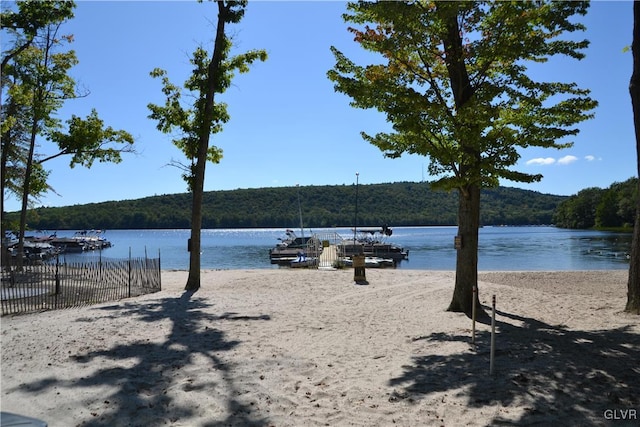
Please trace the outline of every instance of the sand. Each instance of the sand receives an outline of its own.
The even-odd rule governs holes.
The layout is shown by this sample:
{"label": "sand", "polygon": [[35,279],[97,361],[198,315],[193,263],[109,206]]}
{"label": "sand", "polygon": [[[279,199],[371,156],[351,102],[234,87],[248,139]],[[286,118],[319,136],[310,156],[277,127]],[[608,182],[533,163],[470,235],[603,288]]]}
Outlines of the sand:
{"label": "sand", "polygon": [[368,285],[353,284],[353,270],[325,271],[279,269],[203,271],[201,290],[193,294],[183,292],[187,271],[163,271],[161,293],[88,307],[1,318],[1,410],[43,419],[51,426],[350,426],[636,425],[640,423],[640,317],[625,313],[627,271],[571,272],[500,272],[480,274],[480,298],[490,314],[492,295],[496,295],[496,324],[494,374],[490,375],[490,324],[477,324],[476,345],[471,344],[471,321],[462,314],[446,312],[453,290],[454,272],[368,269]]}

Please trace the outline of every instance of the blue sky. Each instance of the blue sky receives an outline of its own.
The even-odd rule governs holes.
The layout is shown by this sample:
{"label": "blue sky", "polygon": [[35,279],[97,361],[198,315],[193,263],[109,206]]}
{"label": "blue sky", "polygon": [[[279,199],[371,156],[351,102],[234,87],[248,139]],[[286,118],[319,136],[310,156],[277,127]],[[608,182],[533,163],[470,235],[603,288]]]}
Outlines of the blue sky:
{"label": "blue sky", "polygon": [[[345,10],[345,2],[318,2],[250,1],[243,21],[230,27],[237,53],[252,49],[267,49],[269,60],[254,65],[248,74],[237,75],[231,88],[220,99],[228,104],[231,121],[211,141],[225,152],[220,165],[208,164],[205,185],[206,191],[261,187],[354,184],[358,172],[360,184],[429,180],[426,158],[410,154],[397,159],[385,159],[380,151],[361,139],[360,130],[371,134],[390,129],[381,113],[350,108],[349,98],[335,92],[325,73],[335,64],[329,49],[332,45],[363,65],[368,55],[356,44],[341,17]],[[75,35],[73,46],[80,62],[70,73],[91,93],[87,98],[68,101],[58,115],[64,121],[72,115],[86,116],[94,107],[108,126],[129,131],[135,138],[138,154],[125,155],[122,164],[96,163],[91,169],[68,167],[68,159],[60,159],[44,164],[51,171],[50,183],[58,194],[48,193],[37,206],[62,206],[186,192],[180,169],[168,165],[172,160],[185,161],[181,152],[171,144],[170,136],[160,133],[148,117],[147,103],[163,103],[160,82],[148,75],[155,66],[166,69],[172,82],[181,85],[190,73],[189,56],[199,44],[211,50],[217,13],[216,3],[189,1],[78,1],[74,19],[63,26],[64,33]],[[595,119],[582,123],[574,147],[565,150],[523,149],[516,170],[545,175],[541,183],[521,184],[504,181],[503,185],[568,196],[588,187],[605,187],[636,175],[636,152],[628,84],[632,69],[632,53],[622,51],[631,44],[633,20],[631,2],[621,2],[593,2],[588,15],[581,20],[588,27],[583,36],[592,42],[583,61],[558,60],[536,68],[541,78],[575,82],[588,89],[599,103]],[[6,200],[7,211],[19,210],[18,200]],[[54,149],[43,141],[39,151],[50,154]]]}

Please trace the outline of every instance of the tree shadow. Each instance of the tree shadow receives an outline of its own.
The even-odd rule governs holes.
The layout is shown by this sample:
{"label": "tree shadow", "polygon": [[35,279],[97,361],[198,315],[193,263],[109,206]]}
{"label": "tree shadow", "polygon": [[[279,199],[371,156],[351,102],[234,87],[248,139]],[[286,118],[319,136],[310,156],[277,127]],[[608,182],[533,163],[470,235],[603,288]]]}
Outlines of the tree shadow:
{"label": "tree shadow", "polygon": [[[241,341],[228,339],[215,325],[222,321],[270,321],[269,315],[253,316],[244,316],[233,313],[211,314],[210,305],[204,298],[194,298],[194,292],[185,291],[180,298],[164,298],[156,302],[128,302],[124,304],[96,308],[111,313],[107,316],[132,316],[148,324],[151,329],[156,322],[167,319],[171,322],[171,330],[163,343],[142,338],[134,343],[119,344],[104,350],[98,350],[72,356],[71,360],[79,365],[89,363],[106,366],[87,377],[70,380],[49,378],[30,384],[24,384],[19,388],[37,394],[40,390],[51,387],[88,388],[100,387],[113,391],[105,396],[102,408],[91,410],[90,417],[79,425],[95,427],[102,426],[141,425],[137,420],[147,420],[148,425],[159,425],[170,424],[195,415],[203,393],[219,395],[225,393],[225,408],[211,408],[207,426],[230,425],[255,426],[267,426],[267,420],[257,417],[251,406],[238,400],[237,396],[243,395],[234,382],[234,370],[219,357],[220,353],[234,349]],[[176,400],[174,390],[189,393],[190,401]],[[215,372],[216,381],[209,375],[199,376],[203,369]],[[215,420],[216,414],[229,413],[225,419]],[[180,383],[176,383],[175,372],[181,370]]]}
{"label": "tree shadow", "polygon": [[[569,330],[563,326],[553,326],[534,319],[496,311],[497,316],[516,321],[519,325],[497,320],[494,376],[489,376],[490,356],[490,332],[486,331],[476,334],[476,349],[448,355],[426,355],[413,358],[413,363],[405,367],[402,375],[389,381],[390,385],[403,388],[393,398],[417,400],[434,393],[462,389],[467,396],[467,406],[476,408],[517,405],[525,408],[524,413],[517,419],[496,415],[489,425],[605,425],[615,420],[616,425],[637,425],[640,414],[640,335],[629,326],[609,330],[593,331]],[[434,334],[414,339],[441,343],[454,341],[470,343],[469,335]],[[632,418],[622,419],[624,414]]]}

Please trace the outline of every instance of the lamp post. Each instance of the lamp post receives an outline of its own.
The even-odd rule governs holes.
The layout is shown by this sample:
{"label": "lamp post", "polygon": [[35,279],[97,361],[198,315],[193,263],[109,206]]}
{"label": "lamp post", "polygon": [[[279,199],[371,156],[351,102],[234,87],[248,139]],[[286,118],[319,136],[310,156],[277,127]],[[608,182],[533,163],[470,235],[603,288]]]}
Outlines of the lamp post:
{"label": "lamp post", "polygon": [[356,199],[355,208],[354,231],[354,253],[352,259],[354,270],[354,282],[358,284],[367,284],[366,278],[365,267],[364,244],[358,245],[360,249],[356,255],[356,242],[358,206],[358,183],[359,173],[356,173]]}
{"label": "lamp post", "polygon": [[354,228],[354,236],[353,240],[354,246],[354,252],[355,254],[356,246],[356,237],[357,229],[358,209],[358,188],[359,174],[360,173],[356,172],[356,186],[355,203],[355,207]]}

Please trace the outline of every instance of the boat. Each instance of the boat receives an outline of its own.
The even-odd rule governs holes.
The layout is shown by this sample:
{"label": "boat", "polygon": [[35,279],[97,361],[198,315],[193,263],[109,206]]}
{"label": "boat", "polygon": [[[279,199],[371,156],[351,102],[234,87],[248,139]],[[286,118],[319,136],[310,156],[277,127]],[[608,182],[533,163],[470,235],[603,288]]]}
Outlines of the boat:
{"label": "boat", "polygon": [[18,243],[19,239],[18,240],[17,234],[11,231],[5,231],[5,234],[2,240],[2,247],[4,248],[8,248]]}
{"label": "boat", "polygon": [[[390,258],[370,257],[366,256],[364,259],[364,264],[365,268],[373,268],[394,267],[397,262]],[[353,262],[352,258],[343,258],[343,264],[348,267],[353,267]]]}
{"label": "boat", "polygon": [[102,230],[84,230],[76,232],[72,237],[55,237],[51,240],[51,244],[66,253],[78,253],[86,251],[99,250],[105,249],[111,247],[111,242],[102,236],[103,232]]}
{"label": "boat", "polygon": [[279,238],[280,242],[273,248],[269,252],[270,259],[272,264],[290,265],[291,262],[297,260],[300,254],[303,253],[307,256],[318,257],[322,251],[322,246],[320,241],[314,236],[304,237],[298,237],[292,229],[285,230],[286,238]]}
{"label": "boat", "polygon": [[[53,236],[39,234],[34,236],[25,236],[22,245],[22,254],[23,262],[29,264],[37,263],[48,260],[52,258],[59,253],[59,250],[50,243]],[[16,233],[10,232],[5,232],[5,237],[2,243],[3,251],[5,251],[15,260],[19,255],[19,240]]]}
{"label": "boat", "polygon": [[[25,239],[23,243],[23,260],[28,263],[37,263],[48,260],[52,258],[59,253],[58,249],[48,242],[44,241],[39,241],[27,240]],[[18,243],[17,243],[8,248],[10,253],[13,258],[17,258],[19,253],[18,248]]]}
{"label": "boat", "polygon": [[306,253],[302,252],[299,252],[297,258],[290,262],[290,268],[303,268],[314,267],[318,266],[319,261],[319,257],[308,257]]}
{"label": "boat", "polygon": [[363,255],[370,258],[390,259],[396,262],[408,259],[409,251],[398,245],[391,243],[385,241],[385,238],[392,235],[392,229],[385,225],[380,228],[358,229],[354,234],[354,238],[350,239],[344,239],[342,243],[338,246],[338,255],[342,258],[350,258],[356,255]]}
{"label": "boat", "polygon": [[301,205],[300,201],[299,186],[298,188],[298,205],[300,228],[302,237],[298,237],[292,229],[285,229],[286,238],[281,238],[279,243],[269,251],[270,260],[272,264],[286,265],[296,267],[309,266],[306,258],[315,259],[316,263],[323,249],[322,244],[316,236],[304,237],[304,230]]}
{"label": "boat", "polygon": [[59,237],[61,238],[56,238],[50,243],[59,249],[63,253],[79,253],[84,251],[87,247],[84,241],[78,239],[73,237]]}

